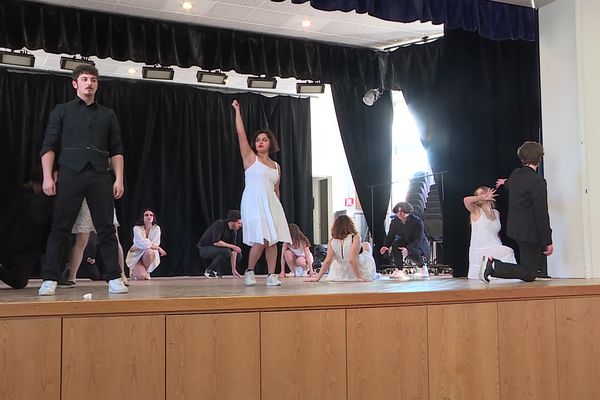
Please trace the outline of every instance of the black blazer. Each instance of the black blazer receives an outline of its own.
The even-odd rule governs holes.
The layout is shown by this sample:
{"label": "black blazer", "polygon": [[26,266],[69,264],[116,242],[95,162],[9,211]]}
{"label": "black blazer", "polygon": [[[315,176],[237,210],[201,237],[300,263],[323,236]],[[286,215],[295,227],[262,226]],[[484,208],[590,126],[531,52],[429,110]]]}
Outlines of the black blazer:
{"label": "black blazer", "polygon": [[509,208],[507,222],[507,232],[508,236],[516,240],[546,246],[552,243],[552,232],[549,219],[547,200],[547,187],[546,180],[530,167],[525,166],[514,170],[511,174],[509,178],[505,183],[505,187],[509,190]]}

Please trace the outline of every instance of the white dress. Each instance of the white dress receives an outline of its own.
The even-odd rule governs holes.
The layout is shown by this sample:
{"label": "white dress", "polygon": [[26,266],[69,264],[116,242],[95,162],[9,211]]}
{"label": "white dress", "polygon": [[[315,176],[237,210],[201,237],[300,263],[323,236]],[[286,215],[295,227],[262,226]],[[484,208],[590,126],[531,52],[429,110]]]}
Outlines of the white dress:
{"label": "white dress", "polygon": [[245,188],[242,196],[240,209],[242,218],[243,242],[250,246],[254,244],[263,244],[265,240],[270,244],[281,242],[292,243],[286,217],[280,201],[275,192],[275,186],[279,179],[279,167],[273,169],[262,163],[256,158],[254,163],[245,170]]}
{"label": "white dress", "polygon": [[[161,228],[157,225],[153,225],[149,232],[148,237],[146,237],[144,226],[137,225],[133,227],[133,246],[137,248],[135,251],[128,250],[126,260],[126,264],[130,269],[134,267],[143,256],[144,250],[148,249],[153,245],[160,246],[161,236]],[[157,268],[160,263],[160,255],[158,250],[153,250],[155,254],[154,260],[148,269],[148,273],[150,273]]]}
{"label": "white dress", "polygon": [[[344,240],[337,239],[333,239],[330,241],[334,254],[334,259],[330,267],[329,272],[326,278],[327,281],[356,281],[358,280],[349,262],[349,256],[352,245],[353,234],[349,234]],[[376,267],[374,259],[371,253],[363,250],[359,255],[358,260],[358,266],[360,271],[363,276],[372,279],[376,279]]]}
{"label": "white dress", "polygon": [[516,262],[513,250],[509,247],[502,245],[501,241],[498,235],[501,227],[500,222],[500,216],[498,210],[493,210],[495,216],[495,220],[490,220],[482,210],[479,217],[475,222],[471,221],[471,238],[469,250],[469,268],[468,279],[479,279],[479,271],[483,256],[490,256],[503,262],[516,264]]}

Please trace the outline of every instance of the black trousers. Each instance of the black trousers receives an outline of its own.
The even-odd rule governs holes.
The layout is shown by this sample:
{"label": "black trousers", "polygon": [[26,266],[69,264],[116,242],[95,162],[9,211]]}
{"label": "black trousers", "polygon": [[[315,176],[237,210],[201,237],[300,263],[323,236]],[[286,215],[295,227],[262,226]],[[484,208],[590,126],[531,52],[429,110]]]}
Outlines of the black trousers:
{"label": "black trousers", "polygon": [[[402,252],[399,247],[406,247],[406,245],[401,241],[397,239],[393,243],[391,247],[391,251],[393,259],[394,266],[399,269],[403,269],[404,264]],[[419,251],[420,254],[413,254],[409,252],[407,258],[413,261],[416,266],[423,267],[423,254]]]}
{"label": "black trousers", "polygon": [[525,242],[518,242],[520,253],[520,264],[515,264],[505,263],[498,260],[494,260],[494,270],[491,276],[498,278],[511,279],[520,279],[528,282],[535,281],[538,270],[545,265],[545,256],[543,252],[544,249],[542,245]]}
{"label": "black trousers", "polygon": [[79,213],[83,199],[87,200],[94,226],[98,235],[98,251],[104,260],[107,280],[115,279],[120,277],[120,269],[118,262],[117,240],[113,223],[113,212],[114,202],[112,190],[112,179],[107,171],[97,172],[89,165],[82,170],[78,172],[66,167],[61,167],[58,174],[57,185],[57,193],[54,202],[54,211],[51,231],[47,242],[46,261],[42,266],[41,275],[43,280],[61,281],[61,268],[62,255],[66,250],[70,233]]}
{"label": "black trousers", "polygon": [[[230,255],[232,250],[228,248],[219,247],[215,246],[199,246],[198,249],[200,257],[206,259],[211,260],[211,264],[206,268],[219,273],[224,273],[225,267],[230,265]],[[240,261],[242,257],[242,253],[238,253],[236,257],[236,267],[238,266]]]}

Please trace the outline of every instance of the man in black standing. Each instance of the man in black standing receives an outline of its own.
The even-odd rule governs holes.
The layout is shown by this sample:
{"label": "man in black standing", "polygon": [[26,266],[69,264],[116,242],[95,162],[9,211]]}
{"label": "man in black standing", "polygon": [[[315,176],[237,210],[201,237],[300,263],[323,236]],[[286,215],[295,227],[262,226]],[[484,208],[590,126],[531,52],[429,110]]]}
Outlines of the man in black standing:
{"label": "man in black standing", "polygon": [[[122,283],[117,253],[117,242],[113,220],[113,203],[123,195],[123,153],[119,125],[114,111],[97,103],[95,97],[98,87],[98,72],[95,67],[88,65],[80,65],[72,73],[72,83],[77,95],[73,101],[57,105],[50,115],[42,147],[40,152],[43,171],[43,192],[49,196],[55,196],[52,227],[47,245],[46,259],[41,272],[43,282],[39,290],[39,295],[54,295],[57,284],[61,277],[60,269],[62,256],[65,252],[70,232],[75,221],[84,198],[88,203],[93,223],[98,234],[98,250],[105,263],[109,293],[127,293],[127,287]],[[57,153],[59,170],[56,180],[53,175],[53,167]],[[115,174],[114,183],[109,173],[109,157]]]}
{"label": "man in black standing", "polygon": [[[404,259],[409,259],[415,263],[418,267],[423,267],[425,258],[429,257],[429,247],[424,231],[424,225],[422,220],[417,216],[413,214],[414,209],[410,203],[406,202],[398,202],[392,210],[396,214],[396,218],[391,222],[389,230],[383,245],[380,249],[380,254],[384,254],[391,249],[394,264],[397,268],[402,269],[404,264]],[[427,273],[426,268],[423,273]]]}
{"label": "man in black standing", "polygon": [[514,170],[508,179],[498,179],[496,187],[504,185],[508,189],[509,195],[509,207],[507,223],[507,235],[517,241],[520,252],[520,264],[510,264],[502,262],[491,257],[484,257],[480,270],[480,278],[485,282],[489,282],[489,276],[508,279],[515,278],[529,282],[535,280],[538,270],[545,268],[545,257],[553,254],[552,233],[549,218],[547,200],[547,184],[545,179],[537,173],[537,169],[544,153],[542,145],[532,141],[527,141],[518,149],[517,153],[523,166]]}
{"label": "man in black standing", "polygon": [[200,257],[211,260],[211,262],[205,271],[205,276],[212,278],[223,275],[223,269],[226,264],[231,264],[232,274],[236,277],[241,277],[236,267],[242,255],[241,249],[238,245],[239,241],[238,232],[242,225],[241,215],[239,210],[229,210],[226,219],[219,219],[212,223],[202,236],[197,245]]}

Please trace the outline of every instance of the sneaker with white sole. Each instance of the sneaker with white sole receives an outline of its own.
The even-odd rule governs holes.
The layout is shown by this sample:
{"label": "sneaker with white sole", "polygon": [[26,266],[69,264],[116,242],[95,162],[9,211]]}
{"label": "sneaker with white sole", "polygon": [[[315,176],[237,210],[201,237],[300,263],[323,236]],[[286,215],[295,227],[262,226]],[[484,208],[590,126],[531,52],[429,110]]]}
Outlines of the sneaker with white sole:
{"label": "sneaker with white sole", "polygon": [[266,285],[269,286],[281,286],[281,282],[278,278],[276,274],[269,274],[266,281]]}
{"label": "sneaker with white sole", "polygon": [[113,279],[108,282],[108,287],[109,293],[114,294],[124,294],[128,293],[128,289],[123,282],[121,278],[115,278],[117,279]]}
{"label": "sneaker with white sole", "polygon": [[44,280],[38,292],[39,296],[50,296],[55,294],[55,292],[57,285],[57,281],[48,280]]}
{"label": "sneaker with white sole", "polygon": [[249,285],[248,286],[256,284],[256,282],[255,275],[253,270],[247,270],[244,275],[244,281],[245,285]]}

